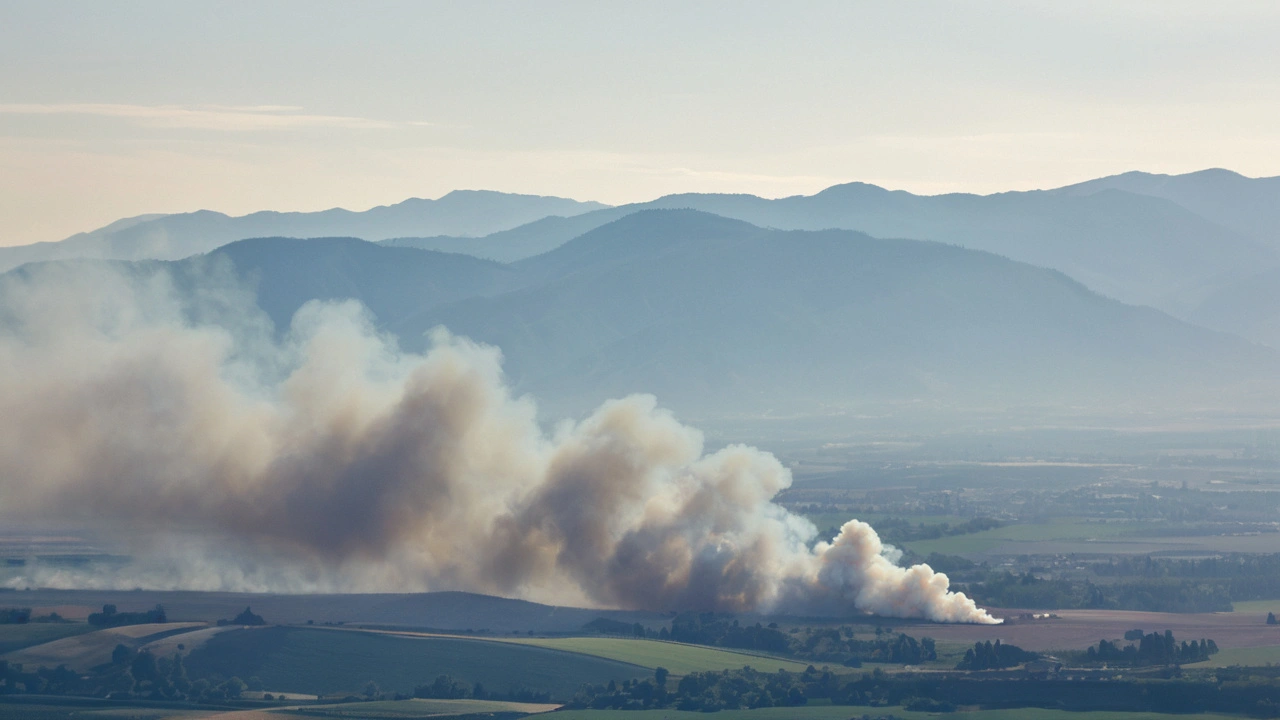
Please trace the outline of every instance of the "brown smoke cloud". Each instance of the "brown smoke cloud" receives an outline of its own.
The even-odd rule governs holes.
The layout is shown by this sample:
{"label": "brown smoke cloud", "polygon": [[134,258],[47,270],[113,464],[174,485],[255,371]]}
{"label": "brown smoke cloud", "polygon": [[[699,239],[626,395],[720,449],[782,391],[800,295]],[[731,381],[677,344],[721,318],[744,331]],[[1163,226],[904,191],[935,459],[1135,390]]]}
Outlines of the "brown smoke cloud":
{"label": "brown smoke cloud", "polygon": [[653,610],[697,609],[877,614],[960,622],[996,622],[928,566],[897,567],[870,526],[851,520],[832,543],[814,543],[815,527],[770,501],[792,478],[771,454],[740,445],[705,454],[702,436],[642,395],[607,402],[584,420],[542,431],[531,400],[513,397],[504,382],[499,351],[438,330],[426,355],[401,354],[356,303],[310,304],[299,311],[287,336],[278,342],[241,290],[213,282],[178,293],[165,273],[127,274],[96,267],[53,267],[6,282],[0,309],[0,500],[7,512],[91,524],[130,543],[138,562],[107,577],[70,576],[44,569],[14,582],[279,591],[405,591],[459,589],[546,601]]}

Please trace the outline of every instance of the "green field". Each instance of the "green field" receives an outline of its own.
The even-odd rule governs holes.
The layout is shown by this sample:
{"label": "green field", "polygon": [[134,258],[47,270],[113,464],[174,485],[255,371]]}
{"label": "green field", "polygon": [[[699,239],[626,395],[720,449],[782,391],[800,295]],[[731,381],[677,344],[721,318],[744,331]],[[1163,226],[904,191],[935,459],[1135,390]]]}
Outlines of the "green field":
{"label": "green field", "polygon": [[920,555],[926,556],[934,552],[946,554],[973,554],[987,552],[1007,542],[1032,542],[1062,540],[1083,540],[1118,537],[1135,530],[1140,525],[1132,523],[1108,523],[1063,520],[1045,523],[1011,525],[977,533],[904,543],[905,547]]}
{"label": "green field", "polygon": [[[548,716],[546,720],[706,720],[711,717],[717,720],[847,720],[862,716],[893,715],[904,720],[924,720],[945,716],[935,713],[905,711],[898,707],[825,706],[805,706],[782,708],[765,708],[753,710],[725,710],[714,713],[690,712],[667,710],[630,711],[624,710],[576,710],[560,711]],[[963,711],[946,714],[945,717],[961,720],[1171,720],[1241,720],[1238,716],[1215,714],[1177,714],[1110,712],[1077,712],[1031,708]]]}
{"label": "green field", "polygon": [[375,680],[385,692],[410,693],[418,684],[427,684],[442,674],[470,684],[480,682],[491,692],[505,693],[509,689],[522,687],[552,692],[554,698],[570,698],[583,683],[596,683],[650,676],[650,669],[596,657],[513,643],[448,637],[404,637],[371,632],[275,627],[229,631],[214,636],[186,658],[190,676],[260,677],[267,692],[294,692],[321,695],[358,694],[369,680]]}
{"label": "green field", "polygon": [[648,668],[664,667],[675,675],[712,670],[739,669],[748,665],[758,670],[771,671],[782,669],[792,672],[802,672],[808,667],[805,663],[746,653],[695,645],[639,639],[596,637],[572,637],[568,638],[510,638],[502,641],[600,657]]}
{"label": "green field", "polygon": [[482,700],[434,700],[412,699],[413,700],[363,702],[305,707],[289,712],[290,715],[300,715],[308,717],[361,718],[396,720],[415,718],[460,716],[487,713],[523,713],[528,714],[546,712],[555,709],[557,705],[548,705]]}
{"label": "green field", "polygon": [[1271,646],[1224,649],[1210,657],[1208,661],[1186,665],[1186,667],[1195,668],[1241,666],[1264,666],[1270,664],[1280,664],[1280,645]]}
{"label": "green field", "polygon": [[1239,613],[1255,613],[1265,618],[1266,613],[1271,612],[1280,613],[1280,600],[1259,600],[1255,601],[1233,601],[1233,611]]}
{"label": "green field", "polygon": [[6,653],[60,639],[89,632],[96,629],[86,623],[27,623],[25,624],[10,624],[0,625],[0,654]]}

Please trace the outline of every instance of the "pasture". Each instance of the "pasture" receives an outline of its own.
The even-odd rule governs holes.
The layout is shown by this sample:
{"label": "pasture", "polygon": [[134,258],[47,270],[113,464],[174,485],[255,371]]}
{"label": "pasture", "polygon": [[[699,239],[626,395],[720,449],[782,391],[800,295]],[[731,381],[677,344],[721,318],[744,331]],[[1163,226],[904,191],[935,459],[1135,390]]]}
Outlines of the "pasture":
{"label": "pasture", "polygon": [[1280,644],[1270,646],[1230,648],[1222,650],[1205,662],[1189,664],[1184,667],[1193,668],[1225,667],[1236,666],[1251,666],[1256,667],[1269,665],[1280,664]]}
{"label": "pasture", "polygon": [[1254,614],[1265,619],[1267,613],[1270,612],[1280,613],[1280,599],[1273,600],[1233,601],[1233,612],[1243,614]]}

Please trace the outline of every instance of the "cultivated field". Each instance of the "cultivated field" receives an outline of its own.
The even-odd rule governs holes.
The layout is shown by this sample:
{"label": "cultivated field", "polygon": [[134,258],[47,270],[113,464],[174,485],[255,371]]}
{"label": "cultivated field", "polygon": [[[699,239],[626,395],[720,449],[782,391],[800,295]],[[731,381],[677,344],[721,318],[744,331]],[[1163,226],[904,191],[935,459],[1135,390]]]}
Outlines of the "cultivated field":
{"label": "cultivated field", "polygon": [[914,635],[926,635],[941,641],[970,643],[997,639],[1029,650],[1046,651],[1066,649],[1082,649],[1103,639],[1113,640],[1121,638],[1126,630],[1140,628],[1147,632],[1172,630],[1178,640],[1213,639],[1222,649],[1280,646],[1280,626],[1265,626],[1265,613],[1162,613],[1103,610],[1059,610],[1057,619],[1015,622],[997,626],[931,624],[927,626],[914,626],[904,623],[896,628]]}

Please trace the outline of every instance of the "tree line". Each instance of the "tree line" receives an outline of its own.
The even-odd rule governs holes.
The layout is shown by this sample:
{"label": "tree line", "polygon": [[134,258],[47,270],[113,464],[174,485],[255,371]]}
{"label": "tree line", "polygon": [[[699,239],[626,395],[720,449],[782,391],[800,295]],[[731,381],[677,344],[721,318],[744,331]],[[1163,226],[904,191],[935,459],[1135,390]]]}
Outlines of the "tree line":
{"label": "tree line", "polygon": [[672,621],[670,630],[664,627],[655,632],[638,623],[630,624],[604,618],[595,619],[583,627],[588,631],[762,652],[811,662],[836,663],[858,668],[863,662],[915,665],[938,659],[934,640],[927,637],[918,639],[902,633],[896,634],[877,627],[875,639],[859,639],[851,626],[828,628],[797,627],[786,633],[775,623],[742,624],[732,617],[718,614],[689,612],[677,615]]}
{"label": "tree line", "polygon": [[115,604],[105,604],[101,612],[90,614],[87,619],[89,624],[98,627],[115,627],[142,624],[166,623],[168,618],[162,605],[157,604],[154,609],[140,612],[119,612]]}

